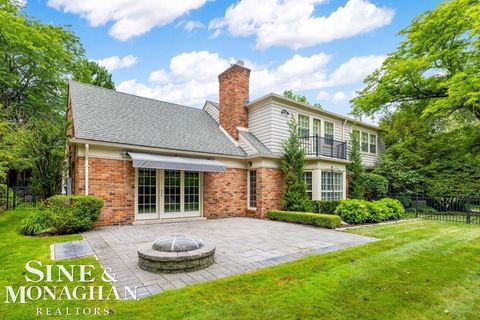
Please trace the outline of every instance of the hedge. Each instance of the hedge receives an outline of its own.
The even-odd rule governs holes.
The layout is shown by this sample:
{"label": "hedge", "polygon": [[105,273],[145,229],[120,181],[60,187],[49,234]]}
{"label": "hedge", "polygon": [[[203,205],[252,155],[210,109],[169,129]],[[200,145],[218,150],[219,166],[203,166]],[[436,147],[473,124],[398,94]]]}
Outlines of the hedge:
{"label": "hedge", "polygon": [[364,200],[350,199],[341,201],[335,212],[344,221],[350,224],[355,224],[367,222],[377,222],[401,218],[405,214],[405,210],[401,203],[395,199],[385,198],[380,200],[371,202]]}
{"label": "hedge", "polygon": [[272,220],[283,221],[304,224],[320,226],[321,227],[333,229],[341,225],[341,220],[339,216],[335,215],[298,212],[288,211],[271,210],[267,212],[267,217]]}
{"label": "hedge", "polygon": [[19,232],[25,235],[34,235],[43,232],[48,232],[58,234],[68,234],[86,231],[92,229],[93,225],[99,218],[101,209],[103,205],[103,201],[93,196],[78,196],[74,195],[70,196],[61,195],[57,195],[47,199],[45,203],[45,207],[23,220]]}
{"label": "hedge", "polygon": [[331,214],[335,214],[335,211],[337,207],[340,203],[340,201],[336,200],[313,200],[312,203],[313,211],[316,213]]}

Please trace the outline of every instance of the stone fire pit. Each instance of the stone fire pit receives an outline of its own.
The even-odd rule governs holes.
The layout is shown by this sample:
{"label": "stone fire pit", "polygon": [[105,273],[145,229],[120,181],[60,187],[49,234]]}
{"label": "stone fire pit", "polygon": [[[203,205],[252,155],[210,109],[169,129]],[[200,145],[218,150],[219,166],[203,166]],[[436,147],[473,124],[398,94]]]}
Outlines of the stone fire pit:
{"label": "stone fire pit", "polygon": [[215,245],[211,243],[204,243],[200,237],[183,235],[172,235],[159,238],[152,243],[150,243],[140,246],[137,251],[139,259],[139,265],[141,269],[156,273],[180,273],[194,271],[208,267],[214,263]]}

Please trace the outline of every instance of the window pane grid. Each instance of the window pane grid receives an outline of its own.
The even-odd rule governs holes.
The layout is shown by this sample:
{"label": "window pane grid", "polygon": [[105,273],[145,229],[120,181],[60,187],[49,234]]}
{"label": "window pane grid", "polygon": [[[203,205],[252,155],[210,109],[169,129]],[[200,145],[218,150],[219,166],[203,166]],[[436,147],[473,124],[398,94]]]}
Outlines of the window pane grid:
{"label": "window pane grid", "polygon": [[148,169],[139,169],[138,172],[138,208],[137,206],[138,213],[156,213],[157,192],[156,183],[156,170]]}
{"label": "window pane grid", "polygon": [[368,133],[362,132],[361,135],[361,151],[364,152],[368,152],[369,150],[369,137]]}
{"label": "window pane grid", "polygon": [[313,189],[312,176],[312,172],[304,172],[304,181],[306,182],[307,188],[307,194],[310,199],[314,198],[313,197]]}
{"label": "window pane grid", "polygon": [[370,153],[376,153],[376,135],[372,134],[370,134]]}
{"label": "window pane grid", "polygon": [[249,207],[252,208],[256,208],[256,171],[249,171]]}
{"label": "window pane grid", "polygon": [[322,171],[321,177],[322,177],[321,182],[322,190],[321,194],[322,200],[339,200],[343,198],[343,173],[336,172]]}
{"label": "window pane grid", "polygon": [[299,115],[298,118],[298,125],[299,135],[303,137],[307,137],[310,135],[309,132],[309,117],[304,115]]}
{"label": "window pane grid", "polygon": [[333,144],[334,132],[334,127],[333,123],[324,121],[324,133],[325,143],[330,145]]}
{"label": "window pane grid", "polygon": [[186,171],[184,174],[184,211],[199,211],[199,206],[200,200],[199,202],[200,177],[198,172],[190,172]]}
{"label": "window pane grid", "polygon": [[181,176],[180,171],[169,170],[165,170],[165,175],[164,190],[165,194],[164,201],[164,212],[179,212],[181,209]]}

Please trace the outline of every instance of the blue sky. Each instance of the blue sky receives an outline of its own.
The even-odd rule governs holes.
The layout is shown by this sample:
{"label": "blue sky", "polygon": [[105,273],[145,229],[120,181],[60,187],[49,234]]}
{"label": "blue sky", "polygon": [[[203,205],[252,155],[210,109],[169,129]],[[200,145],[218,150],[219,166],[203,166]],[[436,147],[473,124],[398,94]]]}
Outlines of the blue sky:
{"label": "blue sky", "polygon": [[386,54],[394,50],[401,39],[395,35],[417,15],[438,5],[439,0],[405,1],[381,0],[255,0],[227,1],[190,0],[176,1],[120,0],[100,1],[84,0],[27,0],[27,13],[47,23],[66,25],[80,37],[89,59],[97,60],[111,71],[118,90],[162,100],[200,107],[205,99],[217,99],[218,90],[217,75],[237,59],[242,59],[251,70],[251,100],[272,91],[280,93],[287,89],[306,95],[311,102],[319,102],[328,110],[346,114],[350,112],[349,100],[362,85],[362,79],[380,65]]}

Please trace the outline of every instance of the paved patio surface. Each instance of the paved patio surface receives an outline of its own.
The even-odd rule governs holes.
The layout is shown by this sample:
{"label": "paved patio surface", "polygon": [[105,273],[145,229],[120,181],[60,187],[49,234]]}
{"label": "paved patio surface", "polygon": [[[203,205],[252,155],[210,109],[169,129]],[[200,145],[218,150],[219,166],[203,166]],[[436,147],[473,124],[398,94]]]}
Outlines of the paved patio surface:
{"label": "paved patio surface", "polygon": [[[146,296],[170,289],[183,287],[188,284],[211,280],[295,260],[309,255],[333,251],[347,247],[363,244],[377,240],[373,238],[307,226],[249,218],[229,218],[223,219],[144,225],[109,227],[83,233],[103,266],[111,269],[116,274],[117,288],[139,286],[138,296]],[[215,263],[206,269],[194,272],[175,274],[155,274],[139,269],[138,264],[137,247],[144,243],[153,241],[159,237],[174,234],[193,234],[199,236],[205,241],[213,241],[216,246]]]}
{"label": "paved patio surface", "polygon": [[78,258],[91,255],[94,255],[94,252],[88,241],[84,240],[76,241],[64,242],[53,244],[52,253],[52,258],[55,260],[75,258]]}

